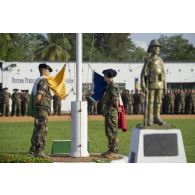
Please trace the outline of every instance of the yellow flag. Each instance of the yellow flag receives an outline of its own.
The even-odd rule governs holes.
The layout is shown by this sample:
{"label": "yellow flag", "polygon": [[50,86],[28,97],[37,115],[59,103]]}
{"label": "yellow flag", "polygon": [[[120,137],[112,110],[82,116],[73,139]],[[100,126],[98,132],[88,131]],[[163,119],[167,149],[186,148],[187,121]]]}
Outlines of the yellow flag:
{"label": "yellow flag", "polygon": [[66,99],[65,98],[67,95],[67,93],[65,85],[65,66],[67,65],[64,65],[62,69],[53,77],[46,77],[46,79],[50,88],[54,93],[56,95],[62,99]]}

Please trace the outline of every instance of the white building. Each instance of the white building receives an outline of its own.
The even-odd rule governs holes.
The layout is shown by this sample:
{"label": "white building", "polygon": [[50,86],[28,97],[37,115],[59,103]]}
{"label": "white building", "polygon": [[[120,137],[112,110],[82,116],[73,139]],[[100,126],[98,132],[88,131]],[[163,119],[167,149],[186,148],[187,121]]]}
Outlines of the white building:
{"label": "white building", "polygon": [[[83,63],[83,85],[84,89],[92,89],[92,76],[93,70],[102,75],[102,71],[108,68],[112,68],[116,70],[118,74],[114,81],[118,84],[119,88],[125,88],[131,90],[135,90],[135,81],[140,81],[140,75],[143,64],[141,63],[107,63],[102,62],[98,63]],[[38,66],[41,62],[3,62],[0,66],[0,83],[2,88],[7,87],[11,93],[14,88],[23,89],[27,89],[32,90],[33,84],[39,75]],[[165,69],[167,77],[168,89],[173,88],[189,88],[195,89],[195,63],[165,63]],[[75,101],[76,97],[75,92],[75,81],[76,77],[75,72],[75,62],[68,62],[66,68],[66,84],[67,90],[69,94],[67,98],[62,103],[62,111],[70,111],[70,106],[71,101]],[[51,66],[53,69],[52,75],[54,75],[63,67],[64,63],[58,62],[52,63],[48,62],[47,64]]]}

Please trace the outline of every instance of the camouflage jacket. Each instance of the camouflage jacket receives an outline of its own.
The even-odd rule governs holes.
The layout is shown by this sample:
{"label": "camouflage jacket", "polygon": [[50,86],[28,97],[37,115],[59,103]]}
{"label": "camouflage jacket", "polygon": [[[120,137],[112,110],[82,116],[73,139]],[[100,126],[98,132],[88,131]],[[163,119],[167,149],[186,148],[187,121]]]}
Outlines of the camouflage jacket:
{"label": "camouflage jacket", "polygon": [[15,102],[20,102],[21,100],[21,94],[18,92],[14,92],[11,97],[12,101],[12,102],[17,103]]}
{"label": "camouflage jacket", "polygon": [[44,79],[41,79],[37,85],[37,95],[41,94],[42,95],[42,99],[38,102],[36,104],[36,113],[37,115],[41,115],[45,113],[45,111],[49,114],[51,111],[51,100],[52,98],[48,84],[46,80],[46,79],[42,78]]}
{"label": "camouflage jacket", "polygon": [[10,98],[11,98],[11,94],[8,92],[5,93],[4,91],[1,95],[2,104],[3,103],[8,103]]}
{"label": "camouflage jacket", "polygon": [[117,87],[115,86],[113,82],[108,85],[107,84],[106,90],[104,94],[103,103],[103,110],[102,112],[105,117],[107,114],[111,114],[112,112],[117,113],[117,101],[119,101],[119,91]]}

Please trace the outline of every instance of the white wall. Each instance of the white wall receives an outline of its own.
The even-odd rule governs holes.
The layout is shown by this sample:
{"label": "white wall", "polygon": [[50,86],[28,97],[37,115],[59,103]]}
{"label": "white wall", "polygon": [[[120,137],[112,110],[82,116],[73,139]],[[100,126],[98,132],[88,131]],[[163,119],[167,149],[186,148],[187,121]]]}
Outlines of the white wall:
{"label": "white wall", "polygon": [[[16,66],[8,71],[4,71],[0,74],[2,74],[3,82],[3,87],[8,87],[11,93],[14,88],[23,89],[27,89],[32,90],[34,80],[39,77],[38,66],[41,62],[3,62],[3,70],[11,64],[16,64]],[[119,73],[115,79],[115,83],[126,83],[126,89],[134,89],[134,81],[136,77],[140,79],[140,75],[143,64],[141,63],[91,63],[90,65],[87,63],[83,63],[83,83],[92,83],[92,70],[94,70],[101,75],[104,69],[111,68],[115,69]],[[195,82],[195,63],[165,63],[165,70],[167,73],[167,82]],[[62,103],[62,111],[70,111],[70,105],[71,101],[75,101],[76,98],[75,93],[75,62],[67,63],[66,72],[66,81],[67,91],[70,92],[69,96]],[[64,63],[60,63],[54,62],[56,63],[46,63],[54,69],[51,75],[55,75],[63,66]],[[72,86],[74,89],[74,91],[71,91]],[[181,69],[181,71],[178,70]],[[190,70],[193,69],[193,71]]]}

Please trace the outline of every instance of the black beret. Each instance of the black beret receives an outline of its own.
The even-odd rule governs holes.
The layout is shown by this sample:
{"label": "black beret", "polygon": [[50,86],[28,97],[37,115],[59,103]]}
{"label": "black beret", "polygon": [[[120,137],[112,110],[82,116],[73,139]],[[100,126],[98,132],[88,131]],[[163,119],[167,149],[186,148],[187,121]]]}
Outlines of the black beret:
{"label": "black beret", "polygon": [[8,88],[6,87],[1,90],[8,90]]}
{"label": "black beret", "polygon": [[117,74],[117,72],[113,69],[107,69],[102,72],[102,73],[106,76],[111,78],[116,76]]}
{"label": "black beret", "polygon": [[13,91],[18,91],[18,89],[13,89]]}
{"label": "black beret", "polygon": [[25,92],[29,92],[29,90],[24,90]]}
{"label": "black beret", "polygon": [[49,65],[45,64],[41,63],[43,64],[39,64],[39,70],[42,69],[48,69],[51,73],[53,70]]}

